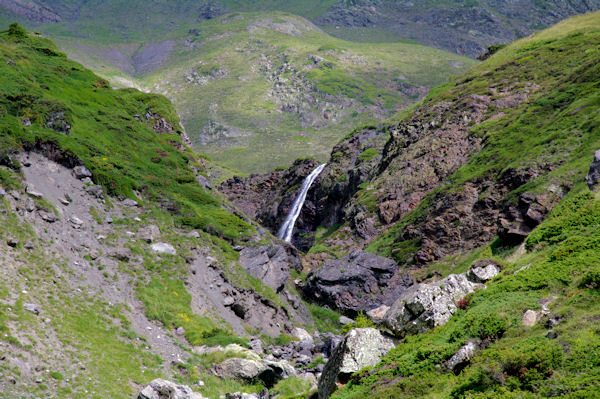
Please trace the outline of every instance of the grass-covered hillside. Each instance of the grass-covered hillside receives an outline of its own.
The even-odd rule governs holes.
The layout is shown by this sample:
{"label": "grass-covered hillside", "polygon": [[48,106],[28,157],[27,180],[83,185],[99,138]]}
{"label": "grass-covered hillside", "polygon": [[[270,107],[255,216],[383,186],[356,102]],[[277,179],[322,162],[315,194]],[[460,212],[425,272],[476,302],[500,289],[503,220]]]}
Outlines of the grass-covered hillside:
{"label": "grass-covered hillside", "polygon": [[[550,397],[586,398],[599,397],[600,343],[598,336],[598,237],[600,198],[586,185],[586,176],[600,144],[600,13],[592,13],[567,20],[547,30],[511,44],[452,83],[434,90],[422,104],[384,129],[390,136],[374,169],[379,175],[363,183],[344,211],[350,222],[322,239],[318,246],[344,252],[345,246],[368,242],[367,250],[395,258],[404,272],[409,272],[420,282],[436,281],[450,273],[462,273],[478,260],[491,259],[502,267],[501,273],[481,290],[457,302],[458,309],[449,322],[426,333],[406,336],[378,365],[356,374],[333,398],[527,398]],[[477,349],[452,370],[446,363],[466,342],[474,342]],[[352,229],[362,229],[360,237]],[[337,158],[353,156],[340,153]]]}
{"label": "grass-covered hillside", "polygon": [[364,44],[342,41],[328,36],[306,20],[289,14],[234,14],[194,26],[196,33],[188,35],[185,43],[172,54],[167,65],[142,77],[141,81],[148,87],[173,98],[188,132],[199,149],[221,163],[243,171],[266,171],[277,166],[289,164],[298,157],[313,156],[323,160],[333,144],[348,130],[360,124],[378,122],[419,99],[434,85],[474,64],[471,60],[417,45],[407,44]]}
{"label": "grass-covered hillside", "polygon": [[[502,273],[483,290],[469,296],[461,308],[447,324],[429,333],[408,337],[385,357],[380,365],[356,375],[348,385],[335,394],[334,398],[360,398],[366,395],[376,398],[413,398],[417,397],[462,398],[530,398],[547,397],[590,398],[599,396],[600,348],[597,321],[600,311],[598,304],[598,252],[597,248],[600,201],[589,191],[570,196],[555,208],[549,218],[528,237],[524,250],[510,256],[500,256],[496,258],[503,266]],[[452,374],[445,366],[445,362],[469,340],[476,340],[481,347],[464,368]],[[531,327],[523,324],[522,319],[527,310],[537,311],[537,323]],[[488,246],[480,256],[490,256],[493,252]]]}
{"label": "grass-covered hillside", "polygon": [[[178,223],[207,230],[217,236],[232,240],[238,240],[252,233],[252,228],[243,221],[224,210],[220,201],[199,186],[190,165],[201,166],[191,153],[185,152],[180,133],[179,120],[170,102],[162,96],[142,93],[133,89],[113,90],[108,83],[80,65],[67,59],[48,39],[4,33],[1,94],[2,132],[2,149],[5,154],[20,148],[26,143],[31,146],[47,142],[80,159],[109,193],[135,199],[135,192],[139,192],[146,200],[160,202],[176,211]],[[161,118],[169,126],[159,136],[150,129],[161,124]]]}
{"label": "grass-covered hillside", "polygon": [[378,122],[423,97],[430,87],[443,82],[474,64],[472,60],[414,44],[399,43],[369,44],[348,42],[333,38],[305,19],[287,13],[272,12],[268,13],[237,13],[197,23],[175,25],[171,31],[152,41],[69,37],[52,26],[47,28],[50,37],[56,37],[61,48],[117,85],[141,87],[164,94],[173,100],[188,134],[198,149],[224,165],[246,172],[268,171],[278,166],[290,164],[295,158],[311,156],[324,159],[330,148],[347,131],[367,122]]}
{"label": "grass-covered hillside", "polygon": [[294,159],[312,156],[324,161],[329,150],[346,132],[364,124],[381,122],[398,110],[422,98],[429,88],[444,82],[473,64],[470,60],[416,45],[420,43],[475,57],[491,44],[505,43],[551,24],[567,16],[596,9],[600,4],[596,2],[545,2],[524,1],[520,3],[479,1],[473,2],[445,1],[410,2],[382,1],[216,1],[112,1],[83,4],[79,1],[35,1],[11,0],[0,6],[0,20],[5,25],[17,19],[55,40],[61,50],[107,79],[116,87],[134,87],[164,94],[173,100],[189,135],[200,150],[226,166],[245,172],[266,172],[276,167],[291,164]]}
{"label": "grass-covered hillside", "polygon": [[[231,391],[259,392],[265,383],[215,377],[212,367],[235,354],[227,352],[204,354],[193,348],[237,343],[247,348],[250,335],[267,343],[290,342],[288,334],[294,325],[315,328],[303,304],[294,307],[238,264],[241,249],[275,243],[273,237],[258,230],[208,185],[203,174],[210,165],[186,147],[177,116],[170,102],[164,97],[131,89],[112,90],[106,81],[60,53],[50,40],[31,35],[17,24],[0,33],[0,353],[0,397],[131,398],[155,377],[167,378],[190,385],[205,397],[217,398]],[[291,381],[298,386],[280,389],[298,393],[311,387],[307,382]],[[331,312],[322,311],[318,314],[331,319]]]}

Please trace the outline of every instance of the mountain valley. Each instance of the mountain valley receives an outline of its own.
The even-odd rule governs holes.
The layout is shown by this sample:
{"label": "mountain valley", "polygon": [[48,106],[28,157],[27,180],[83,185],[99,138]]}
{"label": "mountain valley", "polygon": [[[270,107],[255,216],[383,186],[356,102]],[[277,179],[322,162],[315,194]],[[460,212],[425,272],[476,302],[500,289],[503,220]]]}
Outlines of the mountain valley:
{"label": "mountain valley", "polygon": [[[598,334],[600,187],[600,11],[577,15],[600,7],[596,2],[428,1],[418,5],[407,1],[207,1],[105,2],[0,0],[0,20],[7,28],[0,36],[0,398],[270,399],[315,398],[591,398],[600,396],[600,341]],[[289,240],[278,234],[303,186],[305,196]]]}

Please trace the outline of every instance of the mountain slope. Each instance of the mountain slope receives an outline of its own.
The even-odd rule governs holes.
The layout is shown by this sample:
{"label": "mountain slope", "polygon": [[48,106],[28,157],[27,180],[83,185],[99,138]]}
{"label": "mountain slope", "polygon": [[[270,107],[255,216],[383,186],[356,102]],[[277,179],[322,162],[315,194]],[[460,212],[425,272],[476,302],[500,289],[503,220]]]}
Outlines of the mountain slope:
{"label": "mountain slope", "polygon": [[173,51],[168,65],[145,76],[142,81],[153,90],[171,96],[193,141],[212,158],[226,165],[248,172],[265,171],[280,165],[290,164],[295,158],[311,156],[321,159],[346,130],[362,123],[382,120],[423,96],[429,87],[474,64],[469,60],[415,45],[364,45],[336,40],[322,33],[309,22],[289,14],[261,14],[254,15],[243,14],[203,23],[194,29],[202,34],[188,36],[183,48]]}
{"label": "mountain slope", "polygon": [[[415,109],[403,111],[391,123],[357,130],[334,148],[329,163],[308,194],[296,242],[306,244],[311,233],[315,240],[305,259],[304,296],[352,315],[364,310],[385,329],[403,339],[376,367],[366,369],[340,382],[346,384],[333,398],[393,398],[434,397],[473,398],[597,397],[600,389],[598,382],[597,295],[597,249],[598,205],[597,182],[586,178],[600,144],[600,12],[572,18],[506,47],[453,82],[433,90]],[[399,264],[394,276],[365,290],[356,290],[345,273],[357,248],[393,258]],[[274,203],[286,204],[296,194],[286,178],[299,169],[297,164],[290,172],[279,172],[284,179],[269,185],[256,176],[251,177],[247,195],[237,190],[232,200],[260,195],[264,190]],[[500,274],[475,293],[462,294],[458,276],[474,267],[492,264],[501,269]],[[277,220],[286,208],[270,205],[261,217]],[[447,305],[435,299],[446,291],[454,293]],[[340,294],[340,301],[321,292]],[[452,314],[447,323],[436,321]]]}
{"label": "mountain slope", "polygon": [[174,31],[152,42],[99,43],[96,39],[72,39],[63,36],[57,41],[69,54],[109,78],[113,83],[145,87],[168,96],[174,101],[188,134],[198,149],[223,164],[247,172],[264,172],[293,162],[296,158],[310,156],[324,159],[329,149],[346,131],[364,123],[380,121],[424,96],[429,88],[474,64],[473,60],[412,44],[366,44],[347,42],[332,38],[303,18],[288,14],[276,13],[233,14],[199,23],[174,27]]}
{"label": "mountain slope", "polygon": [[[256,362],[268,362],[247,349],[249,339],[292,352],[294,342],[289,334],[302,325],[313,332],[321,319],[313,318],[299,298],[286,287],[291,273],[299,263],[297,252],[258,228],[211,188],[205,175],[211,166],[188,148],[173,107],[166,98],[129,89],[112,90],[105,80],[67,58],[47,39],[29,35],[16,24],[0,34],[0,342],[0,390],[2,397],[68,397],[130,398],[156,377],[175,379],[212,398],[236,391],[257,392],[285,377],[291,377],[297,393],[310,389],[312,383],[298,380],[303,376],[314,379],[306,367],[296,373],[293,357],[265,363],[280,373],[267,379],[241,380],[228,375],[218,378],[212,368],[228,358],[253,356]],[[243,346],[208,354],[198,347],[235,344]],[[250,267],[254,264],[264,265],[266,256],[271,274],[266,278]],[[319,316],[328,318],[331,331],[339,327],[333,312],[320,311]]]}
{"label": "mountain slope", "polygon": [[[244,0],[210,0],[196,1],[186,0],[174,2],[154,1],[150,3],[141,1],[115,1],[96,3],[78,1],[18,0],[4,0],[1,4],[7,14],[11,10],[36,23],[58,23],[63,33],[78,37],[95,36],[138,40],[158,37],[171,30],[178,24],[191,23],[195,20],[211,19],[229,12],[284,11],[305,17],[323,27],[331,34],[342,39],[362,41],[397,41],[413,39],[422,44],[474,57],[480,54],[490,45],[508,42],[550,25],[572,15],[597,10],[600,6],[598,0],[574,1],[555,0],[542,2],[533,0],[501,1],[480,0],[467,2],[456,0],[401,1],[393,0],[311,0],[298,2],[279,0],[248,1]],[[143,21],[137,16],[140,9],[147,16]]]}

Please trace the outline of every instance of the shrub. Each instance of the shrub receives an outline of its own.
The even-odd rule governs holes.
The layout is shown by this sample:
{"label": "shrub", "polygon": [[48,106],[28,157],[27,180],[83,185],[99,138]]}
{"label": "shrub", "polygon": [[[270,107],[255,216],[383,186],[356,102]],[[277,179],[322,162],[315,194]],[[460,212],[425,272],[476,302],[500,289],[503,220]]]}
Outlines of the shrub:
{"label": "shrub", "polygon": [[580,284],[579,283],[580,288],[589,288],[596,289],[600,288],[600,266],[586,272],[582,278]]}
{"label": "shrub", "polygon": [[472,297],[471,296],[467,296],[465,297],[460,299],[457,303],[457,307],[460,309],[464,310],[467,308],[471,301]]}
{"label": "shrub", "polygon": [[553,374],[553,370],[561,364],[563,357],[563,351],[559,344],[555,341],[549,341],[543,337],[535,337],[519,342],[515,347],[499,351],[498,355],[504,373],[508,376],[515,377],[519,382],[521,388],[529,390],[533,389],[534,382],[548,377]]}
{"label": "shrub", "polygon": [[355,328],[366,328],[373,327],[376,325],[361,311],[360,311],[357,316],[353,323],[344,325],[342,328],[342,331],[344,334]]}
{"label": "shrub", "polygon": [[9,35],[14,37],[23,38],[27,36],[27,31],[21,26],[17,23],[15,23],[17,22],[13,23],[9,26],[8,33]]}
{"label": "shrub", "polygon": [[488,314],[482,317],[474,317],[466,324],[471,326],[468,329],[470,335],[474,337],[478,337],[483,340],[494,341],[502,337],[502,336],[508,327],[508,323],[506,319],[500,317],[495,314]]}

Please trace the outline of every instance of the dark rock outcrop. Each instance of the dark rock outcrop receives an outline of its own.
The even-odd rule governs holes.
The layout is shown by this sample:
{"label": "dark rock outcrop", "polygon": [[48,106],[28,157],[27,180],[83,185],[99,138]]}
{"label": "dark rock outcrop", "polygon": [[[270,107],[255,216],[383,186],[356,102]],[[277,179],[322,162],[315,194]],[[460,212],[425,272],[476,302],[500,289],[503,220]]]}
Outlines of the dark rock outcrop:
{"label": "dark rock outcrop", "polygon": [[[317,160],[310,159],[308,160],[297,160],[289,169],[279,170],[265,174],[253,174],[245,178],[236,176],[222,183],[218,189],[233,203],[247,215],[268,229],[275,234],[285,219],[297,195],[303,181],[318,165]],[[296,222],[295,233],[292,242],[300,248],[308,248],[312,245],[312,241],[303,246],[301,242],[301,232],[310,231],[315,224],[315,207],[310,193],[314,190],[311,188],[303,207],[302,213]]]}
{"label": "dark rock outcrop", "polygon": [[499,225],[498,230],[498,234],[506,243],[515,243],[522,242],[536,226],[540,224],[545,218],[554,205],[563,197],[564,193],[563,189],[557,187],[552,191],[537,195],[530,193],[524,193],[519,196],[519,200],[517,205],[508,205],[500,214],[498,220]]}
{"label": "dark rock outcrop", "polygon": [[550,1],[541,3],[531,0],[499,0],[470,2],[458,1],[424,5],[414,1],[382,0],[366,0],[348,1],[340,0],[315,22],[320,25],[358,27],[375,27],[395,32],[401,37],[414,39],[423,44],[474,57],[484,52],[486,48],[494,44],[506,43],[527,35],[543,26],[549,26],[571,15],[588,12],[600,8],[600,2],[596,0]]}
{"label": "dark rock outcrop", "polygon": [[592,192],[599,192],[598,186],[598,182],[600,181],[600,150],[597,150],[594,154],[594,159],[591,165],[588,173],[586,178],[588,186]]}
{"label": "dark rock outcrop", "polygon": [[[345,313],[353,315],[360,311],[366,311],[377,307],[384,303],[392,304],[393,300],[387,295],[394,285],[389,284],[397,270],[397,264],[392,260],[362,251],[355,251],[339,259],[326,261],[319,269],[310,273],[305,284],[300,288],[306,297],[340,310]],[[412,280],[408,278],[401,284],[403,289],[412,284]]]}

